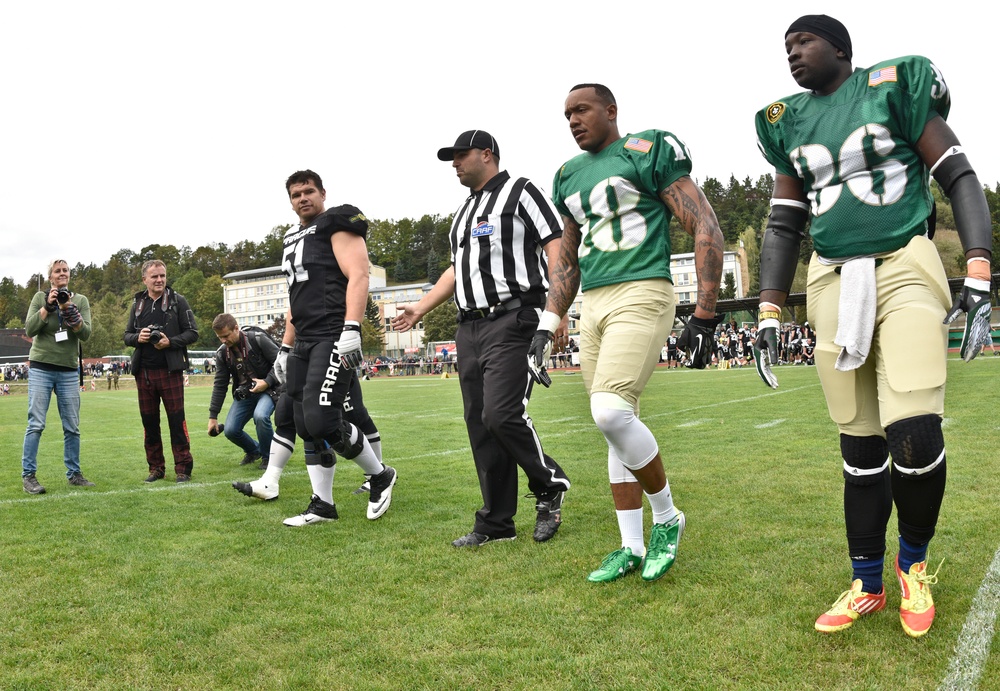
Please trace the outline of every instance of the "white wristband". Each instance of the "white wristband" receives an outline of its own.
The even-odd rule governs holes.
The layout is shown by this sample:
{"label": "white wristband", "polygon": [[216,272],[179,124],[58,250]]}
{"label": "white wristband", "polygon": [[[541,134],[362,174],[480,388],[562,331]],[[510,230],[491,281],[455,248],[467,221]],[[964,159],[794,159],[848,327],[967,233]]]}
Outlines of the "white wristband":
{"label": "white wristband", "polygon": [[776,319],[763,319],[758,325],[758,331],[768,328],[780,329],[780,322]]}
{"label": "white wristband", "polygon": [[990,281],[987,280],[977,279],[970,277],[966,277],[964,283],[965,286],[972,289],[985,292],[989,292],[990,288]]}
{"label": "white wristband", "polygon": [[563,319],[560,316],[547,310],[542,312],[539,321],[538,330],[544,330],[554,334]]}

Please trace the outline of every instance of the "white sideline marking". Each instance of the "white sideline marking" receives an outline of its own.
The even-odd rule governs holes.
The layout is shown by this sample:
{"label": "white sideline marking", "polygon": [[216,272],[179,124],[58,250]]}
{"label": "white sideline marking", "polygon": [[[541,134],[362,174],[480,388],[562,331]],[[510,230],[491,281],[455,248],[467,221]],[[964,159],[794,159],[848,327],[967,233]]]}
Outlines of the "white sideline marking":
{"label": "white sideline marking", "polygon": [[989,654],[994,634],[994,627],[1000,605],[1000,549],[998,549],[988,569],[985,577],[973,600],[969,613],[955,646],[954,654],[949,662],[948,672],[937,689],[975,689]]}
{"label": "white sideline marking", "polygon": [[705,420],[695,420],[680,424],[675,427],[682,428],[693,427],[701,425],[705,423]]}
{"label": "white sideline marking", "polygon": [[[102,491],[75,490],[65,494],[46,494],[16,499],[0,500],[0,505],[8,505],[21,504],[39,501],[53,501],[70,499],[87,498],[97,496],[105,496],[135,494],[142,492],[156,492],[181,490],[186,487],[212,487],[222,485],[232,485],[233,480],[226,480],[207,483],[191,481],[186,483],[179,483],[162,480],[143,487]],[[304,475],[308,471],[302,470],[285,470],[281,476]],[[254,480],[259,479],[258,475]]]}
{"label": "white sideline marking", "polygon": [[648,419],[681,413],[697,410],[759,400],[759,399],[788,394],[797,391],[822,386],[818,383],[793,388],[781,390],[743,398],[723,401],[677,410],[673,410],[642,417],[643,420]]}
{"label": "white sideline marking", "polygon": [[778,419],[772,421],[756,425],[755,424],[755,429],[764,429],[774,427],[779,425],[786,421],[786,419]]}

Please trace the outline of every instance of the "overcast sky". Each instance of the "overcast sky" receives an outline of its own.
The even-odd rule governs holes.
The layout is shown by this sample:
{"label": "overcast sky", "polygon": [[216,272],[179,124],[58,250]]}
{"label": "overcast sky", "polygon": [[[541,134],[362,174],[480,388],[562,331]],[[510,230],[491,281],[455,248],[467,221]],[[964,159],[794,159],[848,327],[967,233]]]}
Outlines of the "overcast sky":
{"label": "overcast sky", "polygon": [[687,143],[697,180],[756,177],[771,171],[755,146],[754,112],[798,90],[787,69],[782,38],[789,23],[802,14],[828,12],[845,23],[852,35],[856,67],[907,54],[926,54],[943,72],[953,95],[952,124],[985,185],[1000,182],[996,112],[996,36],[980,2],[917,2],[901,4],[771,2],[609,3],[547,1],[382,3],[376,2],[103,2],[4,2],[0,15],[0,94],[3,98],[0,155],[0,274],[22,283],[56,257],[101,265],[114,251],[156,243],[195,247],[215,242],[260,241],[273,226],[294,220],[282,183],[293,170],[310,167],[324,178],[329,203],[355,203],[369,218],[395,219],[453,212],[465,195],[448,164],[436,160],[436,149],[452,144],[462,130],[484,128],[499,140],[502,168],[531,178],[548,192],[557,167],[578,152],[562,114],[566,91],[578,82],[603,82],[617,95],[621,133],[652,128],[668,129]]}

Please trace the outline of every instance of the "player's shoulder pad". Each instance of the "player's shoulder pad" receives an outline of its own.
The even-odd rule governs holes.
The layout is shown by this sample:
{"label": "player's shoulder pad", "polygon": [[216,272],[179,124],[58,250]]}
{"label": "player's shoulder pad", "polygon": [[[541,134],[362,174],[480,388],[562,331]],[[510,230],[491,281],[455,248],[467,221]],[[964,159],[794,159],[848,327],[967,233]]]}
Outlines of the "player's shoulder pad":
{"label": "player's shoulder pad", "polygon": [[877,88],[882,85],[893,84],[907,85],[934,71],[928,58],[918,55],[909,55],[881,61],[865,70],[868,89]]}
{"label": "player's shoulder pad", "polygon": [[330,233],[341,231],[348,231],[362,236],[366,234],[368,227],[368,221],[364,214],[356,206],[345,204],[326,210],[316,222],[318,231],[326,231]]}

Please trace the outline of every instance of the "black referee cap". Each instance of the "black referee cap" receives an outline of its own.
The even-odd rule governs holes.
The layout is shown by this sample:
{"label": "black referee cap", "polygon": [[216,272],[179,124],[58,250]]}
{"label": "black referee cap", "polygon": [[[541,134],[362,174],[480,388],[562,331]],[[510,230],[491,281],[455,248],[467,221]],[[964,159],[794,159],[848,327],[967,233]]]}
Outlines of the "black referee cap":
{"label": "black referee cap", "polygon": [[454,146],[441,148],[438,152],[438,158],[442,161],[453,161],[455,152],[473,149],[489,149],[493,154],[495,158],[499,159],[500,154],[497,142],[488,132],[481,130],[471,130],[462,133],[456,140]]}

